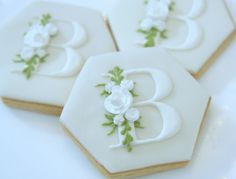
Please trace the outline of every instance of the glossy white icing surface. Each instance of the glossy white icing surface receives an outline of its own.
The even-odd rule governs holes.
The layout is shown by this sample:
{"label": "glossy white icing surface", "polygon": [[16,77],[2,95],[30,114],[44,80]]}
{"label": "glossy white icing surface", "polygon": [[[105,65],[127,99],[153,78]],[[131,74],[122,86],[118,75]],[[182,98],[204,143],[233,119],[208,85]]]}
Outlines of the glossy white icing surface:
{"label": "glossy white icing surface", "polygon": [[[173,61],[173,57],[160,49],[153,50],[149,49],[138,50],[102,55],[90,58],[85,65],[80,74],[77,80],[62,114],[60,120],[61,122],[90,153],[96,160],[110,172],[114,173],[156,165],[182,161],[186,161],[191,159],[200,126],[208,101],[209,96],[205,91],[180,65]],[[101,75],[114,68],[114,65],[124,69],[128,80],[136,81],[135,90],[140,96],[132,99],[135,105],[131,107],[139,110],[139,115],[142,116],[141,123],[144,129],[134,129],[132,124],[132,136],[136,137],[135,142],[143,144],[134,146],[132,152],[128,152],[122,147],[109,148],[110,145],[119,145],[119,141],[123,140],[123,136],[119,135],[119,130],[112,136],[104,135],[110,130],[100,125],[106,120],[104,116],[106,109],[104,109],[104,98],[99,95],[99,90],[93,86],[105,80]],[[109,84],[105,90],[110,90],[114,84]],[[124,119],[117,117],[116,122],[119,123]],[[138,115],[135,109],[132,113]]]}
{"label": "glossy white icing surface", "polygon": [[[166,26],[168,39],[164,39],[160,43],[158,37],[156,40],[157,46],[167,49],[176,59],[182,63],[187,70],[194,74],[196,74],[227,37],[235,28],[235,26],[228,13],[223,0],[175,0],[175,10],[167,16]],[[114,35],[117,41],[118,46],[121,51],[136,48],[141,48],[135,42],[143,43],[144,35],[136,32],[140,25],[140,22],[146,14],[146,6],[143,0],[133,0],[127,1],[123,0],[119,0],[109,15],[109,21]],[[143,26],[147,28],[152,22],[146,20]],[[135,13],[130,13],[130,7],[136,8]]]}
{"label": "glossy white icing surface", "polygon": [[[0,43],[0,64],[1,68],[0,73],[0,96],[14,99],[53,105],[63,106],[67,99],[76,77],[79,72],[81,67],[89,56],[111,52],[115,50],[113,42],[102,16],[97,11],[81,7],[61,3],[45,2],[34,2],[25,8],[1,27],[0,32],[0,41],[5,43]],[[24,34],[29,28],[28,24],[34,18],[46,13],[50,13],[54,19],[53,23],[57,26],[58,30],[57,35],[53,37],[47,50],[50,55],[47,57],[47,61],[39,66],[37,70],[38,74],[33,74],[31,79],[27,80],[22,74],[16,73],[12,73],[12,69],[22,69],[21,64],[16,64],[12,61],[23,45],[24,38]],[[30,55],[30,49],[24,49],[24,55]],[[51,33],[56,29],[50,28],[48,27]],[[43,55],[43,51],[36,52]],[[101,44],[97,42],[102,42],[102,46]]]}

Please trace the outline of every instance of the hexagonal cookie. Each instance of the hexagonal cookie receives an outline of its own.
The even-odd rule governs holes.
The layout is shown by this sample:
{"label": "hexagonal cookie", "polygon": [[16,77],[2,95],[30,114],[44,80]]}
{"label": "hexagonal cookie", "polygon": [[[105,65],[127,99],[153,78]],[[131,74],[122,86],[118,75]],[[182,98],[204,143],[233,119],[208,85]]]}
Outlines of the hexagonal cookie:
{"label": "hexagonal cookie", "polygon": [[174,61],[172,56],[165,52],[159,49],[155,50],[150,49],[136,50],[102,55],[90,58],[86,63],[74,85],[72,92],[63,110],[60,120],[67,132],[74,138],[85,153],[97,166],[104,174],[110,177],[117,177],[136,176],[183,166],[187,164],[191,159],[202,121],[210,100],[209,96],[206,92],[190,74],[180,65]]}
{"label": "hexagonal cookie", "polygon": [[107,27],[100,13],[94,10],[67,4],[48,2],[35,2],[26,6],[22,11],[18,13],[10,20],[3,25],[0,30],[0,59],[0,64],[1,68],[0,73],[0,94],[4,102],[12,106],[35,110],[55,114],[60,114],[62,107],[66,101],[76,77],[87,58],[94,55],[115,51],[114,44]]}
{"label": "hexagonal cookie", "polygon": [[223,0],[190,0],[128,0],[119,0],[109,15],[109,22],[118,46],[121,51],[130,49],[146,47],[157,47],[165,49],[178,59],[178,61],[192,74],[196,77],[199,77],[222,51],[230,41],[236,33],[234,23],[230,16]]}

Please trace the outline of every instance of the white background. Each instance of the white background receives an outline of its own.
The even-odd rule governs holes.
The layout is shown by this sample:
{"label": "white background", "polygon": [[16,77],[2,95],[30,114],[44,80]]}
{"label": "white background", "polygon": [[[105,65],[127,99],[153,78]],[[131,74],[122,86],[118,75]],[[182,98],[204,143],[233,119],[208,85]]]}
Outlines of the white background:
{"label": "white background", "polygon": [[[0,179],[51,179],[55,178],[60,179],[72,178],[83,179],[96,179],[105,177],[90,163],[73,142],[64,132],[60,126],[58,118],[9,108],[4,105],[0,101]],[[236,37],[234,42],[230,45],[199,81],[208,90],[212,96],[212,104],[209,111],[205,125],[200,135],[200,139],[197,145],[193,159],[187,167],[139,178],[156,179],[236,179]],[[16,13],[24,4],[31,0],[0,0],[0,25],[3,20]],[[73,0],[66,1],[101,10],[106,15],[114,4],[114,0]],[[236,21],[236,0],[228,0],[228,4]]]}

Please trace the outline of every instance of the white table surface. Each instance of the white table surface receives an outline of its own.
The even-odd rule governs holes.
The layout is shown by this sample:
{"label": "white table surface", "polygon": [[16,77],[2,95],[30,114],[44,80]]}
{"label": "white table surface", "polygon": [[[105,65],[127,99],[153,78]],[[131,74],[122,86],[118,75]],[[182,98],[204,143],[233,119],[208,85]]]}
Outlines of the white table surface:
{"label": "white table surface", "polygon": [[[61,179],[73,178],[82,179],[99,179],[104,177],[87,159],[79,149],[77,145],[66,135],[60,125],[57,117],[50,116],[13,109],[7,107],[0,102],[0,179],[54,179],[52,178]],[[139,178],[154,179],[236,179],[236,38],[234,41],[204,75],[199,81],[212,95],[212,103],[203,129],[200,135],[200,139],[197,145],[193,159],[187,167],[173,170]],[[27,2],[33,0],[0,0],[0,23],[18,10]],[[73,0],[66,1],[101,10],[103,14],[107,14],[115,1],[113,0]],[[236,0],[228,0],[228,4],[236,21]]]}

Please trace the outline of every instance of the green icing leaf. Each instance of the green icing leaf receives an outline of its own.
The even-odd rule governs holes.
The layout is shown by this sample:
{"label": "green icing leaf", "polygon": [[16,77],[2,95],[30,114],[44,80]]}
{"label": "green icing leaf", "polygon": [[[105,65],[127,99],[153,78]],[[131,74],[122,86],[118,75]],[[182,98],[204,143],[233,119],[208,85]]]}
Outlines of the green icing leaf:
{"label": "green icing leaf", "polygon": [[145,34],[149,34],[149,31],[141,30],[143,29],[138,29],[137,32]]}
{"label": "green icing leaf", "polygon": [[107,127],[111,127],[111,131],[108,133],[107,134],[107,135],[111,135],[114,134],[117,128],[117,124],[116,126],[113,121],[115,115],[111,114],[105,114],[105,116],[108,121],[102,124],[102,126]]}
{"label": "green icing leaf", "polygon": [[141,126],[141,122],[138,120],[134,122],[135,129],[136,128],[144,129],[143,128],[145,127]]}
{"label": "green icing leaf", "polygon": [[147,35],[146,38],[147,41],[146,42],[144,45],[144,47],[151,47],[155,46],[155,38],[157,35],[158,29],[157,29],[153,27],[152,29],[151,27],[151,29]]}
{"label": "green icing leaf", "polygon": [[98,84],[94,87],[105,87],[106,85],[106,83],[101,83],[99,84]]}
{"label": "green icing leaf", "polygon": [[113,121],[113,120],[115,116],[114,114],[105,114],[105,116],[108,120]]}
{"label": "green icing leaf", "polygon": [[46,26],[51,20],[51,15],[49,14],[43,14],[41,18],[40,19],[40,23],[42,26]]}
{"label": "green icing leaf", "polygon": [[120,85],[121,82],[124,78],[123,74],[122,76],[123,70],[117,66],[115,67],[114,68],[114,69],[108,72],[111,76],[110,79],[112,81],[117,85]]}
{"label": "green icing leaf", "polygon": [[25,68],[22,71],[22,73],[27,77],[25,78],[30,79],[32,75],[33,72],[35,71],[38,64],[39,63],[44,63],[46,58],[48,57],[48,54],[43,57],[40,58],[38,55],[35,55],[31,58],[27,60],[22,59],[18,53],[16,56],[16,59],[12,61],[16,63],[23,63],[25,64]]}
{"label": "green icing leaf", "polygon": [[148,0],[144,0],[144,4],[148,4]]}
{"label": "green icing leaf", "polygon": [[111,131],[106,135],[113,135],[115,132],[117,128],[117,125],[113,124],[112,127]]}
{"label": "green icing leaf", "polygon": [[168,38],[166,34],[168,32],[165,30],[163,31],[161,31],[160,34],[160,38],[165,39],[167,39]]}
{"label": "green icing leaf", "polygon": [[169,6],[169,11],[174,11],[176,4],[175,2],[171,2],[171,4]]}
{"label": "green icing leaf", "polygon": [[131,95],[134,97],[138,97],[139,96],[134,90],[130,90]]}
{"label": "green icing leaf", "polygon": [[129,132],[131,131],[131,128],[128,121],[127,120],[126,118],[125,121],[122,123],[123,129],[121,132],[121,134],[125,136],[125,137],[122,143],[126,148],[128,152],[131,152],[132,151],[132,147],[131,144],[133,140],[133,138],[130,134]]}
{"label": "green icing leaf", "polygon": [[100,94],[101,96],[105,96],[106,97],[110,95],[111,94],[106,91],[104,89]]}

